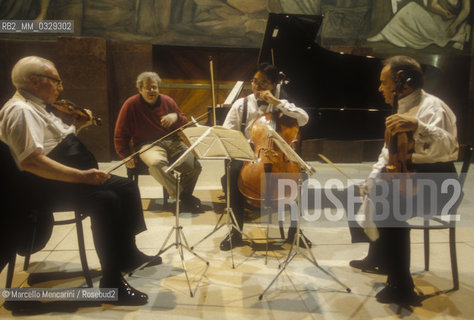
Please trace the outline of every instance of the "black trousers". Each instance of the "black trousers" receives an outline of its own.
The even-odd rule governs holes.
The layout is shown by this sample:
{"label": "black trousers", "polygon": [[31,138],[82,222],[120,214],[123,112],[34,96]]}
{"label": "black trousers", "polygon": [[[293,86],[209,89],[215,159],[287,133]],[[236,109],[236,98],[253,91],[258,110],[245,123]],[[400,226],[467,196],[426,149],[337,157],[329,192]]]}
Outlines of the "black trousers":
{"label": "black trousers", "polygon": [[[411,253],[410,242],[410,229],[402,223],[393,223],[394,227],[389,227],[385,224],[377,225],[379,237],[375,242],[371,242],[368,257],[380,265],[383,265],[387,271],[387,283],[404,289],[413,289],[413,281],[410,272],[410,257]],[[457,176],[453,161],[445,163],[421,164],[414,165],[416,173],[416,179],[427,179],[435,182],[438,191],[442,182],[448,178],[456,179]],[[357,223],[349,221],[349,225],[353,242],[369,242],[369,240]],[[447,194],[443,195],[439,194],[437,200],[439,204],[444,204],[451,195]],[[432,213],[428,211],[426,212],[421,212],[421,214]],[[439,176],[435,173],[443,173]],[[390,214],[389,219],[393,218]]]}
{"label": "black trousers", "polygon": [[[121,261],[126,261],[135,248],[135,235],[146,229],[138,186],[129,179],[113,175],[108,181],[101,185],[92,185],[77,183],[69,183],[46,179],[22,171],[22,185],[26,192],[31,195],[33,204],[51,211],[70,210],[79,210],[90,217],[95,247],[101,264],[104,276],[114,276],[119,275]],[[69,136],[48,155],[57,161],[70,166],[82,169],[97,167],[97,161],[75,136]]]}
{"label": "black trousers", "polygon": [[[225,175],[221,178],[221,182],[223,186],[226,193],[230,192],[229,196],[230,200],[230,206],[234,214],[236,220],[234,221],[239,227],[242,230],[244,224],[245,212],[245,205],[246,199],[241,193],[238,187],[238,179],[241,170],[243,166],[244,162],[239,160],[232,160],[230,164],[229,172],[227,170],[228,160],[225,161],[226,170]],[[229,190],[227,190],[227,173],[229,173],[229,186]]]}

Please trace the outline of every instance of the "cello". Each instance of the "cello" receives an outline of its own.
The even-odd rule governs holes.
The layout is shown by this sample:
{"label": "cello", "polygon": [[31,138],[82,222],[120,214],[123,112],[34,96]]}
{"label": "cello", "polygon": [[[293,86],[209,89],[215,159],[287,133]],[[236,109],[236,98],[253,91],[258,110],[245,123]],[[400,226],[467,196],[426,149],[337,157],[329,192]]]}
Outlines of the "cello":
{"label": "cello", "polygon": [[238,183],[239,190],[249,203],[255,207],[260,208],[264,202],[269,203],[273,203],[285,197],[285,195],[278,195],[278,179],[282,178],[295,180],[301,177],[301,169],[297,164],[287,158],[279,148],[274,143],[268,133],[266,126],[270,126],[274,130],[296,151],[298,151],[301,143],[301,136],[297,120],[285,115],[280,110],[274,111],[266,113],[257,118],[253,123],[250,129],[250,142],[257,160],[253,162],[248,162],[244,164],[240,172]]}

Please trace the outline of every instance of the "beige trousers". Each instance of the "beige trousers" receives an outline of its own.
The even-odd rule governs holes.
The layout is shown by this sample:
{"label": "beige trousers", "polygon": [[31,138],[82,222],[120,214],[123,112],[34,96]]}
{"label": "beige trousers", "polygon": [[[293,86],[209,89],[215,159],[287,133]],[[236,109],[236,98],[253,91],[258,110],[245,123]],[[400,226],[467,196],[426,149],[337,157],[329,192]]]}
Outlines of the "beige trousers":
{"label": "beige trousers", "polygon": [[[162,141],[141,154],[140,155],[141,160],[147,165],[150,174],[162,185],[166,188],[171,198],[177,198],[176,191],[176,180],[173,173],[165,173],[166,169],[178,159],[187,149],[187,147],[181,139],[176,136]],[[183,162],[175,168],[180,174],[181,183],[180,184],[180,194],[192,195],[198,178],[202,168],[200,164],[193,154],[189,153],[185,158]],[[149,143],[141,147],[142,149],[149,147]]]}

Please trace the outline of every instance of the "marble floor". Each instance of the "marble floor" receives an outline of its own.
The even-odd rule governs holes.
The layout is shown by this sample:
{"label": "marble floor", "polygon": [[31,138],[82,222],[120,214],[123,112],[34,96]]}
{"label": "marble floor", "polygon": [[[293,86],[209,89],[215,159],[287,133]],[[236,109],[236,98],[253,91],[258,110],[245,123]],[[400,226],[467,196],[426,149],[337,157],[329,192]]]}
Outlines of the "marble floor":
{"label": "marble floor", "polygon": [[[474,222],[474,178],[469,176],[464,189],[465,197],[459,211],[461,218],[457,232],[457,241],[460,287],[458,291],[448,291],[452,286],[448,241],[448,234],[446,230],[432,232],[430,271],[424,271],[423,240],[421,231],[411,231],[411,268],[418,293],[425,296],[421,306],[408,308],[392,304],[379,304],[374,295],[383,287],[385,276],[360,272],[348,266],[350,260],[364,257],[367,251],[367,244],[351,244],[349,231],[344,224],[309,225],[304,227],[305,234],[313,243],[312,251],[319,268],[298,254],[259,300],[261,294],[279,272],[278,265],[286,259],[290,245],[275,241],[266,256],[265,242],[257,241],[253,251],[250,245],[234,249],[233,254],[219,251],[219,244],[227,231],[225,226],[194,247],[194,252],[209,263],[209,267],[199,258],[185,252],[184,260],[189,279],[189,288],[179,251],[174,245],[162,254],[163,264],[137,271],[127,279],[133,286],[149,295],[149,303],[139,307],[127,307],[93,303],[43,303],[39,308],[12,311],[5,308],[0,299],[0,318],[57,319],[197,319],[347,319],[474,319]],[[191,247],[212,231],[225,207],[220,186],[220,178],[224,170],[222,161],[202,161],[203,169],[195,193],[203,202],[207,212],[198,215],[182,214],[179,223],[188,242]],[[80,271],[80,266],[74,225],[54,227],[52,237],[44,249],[32,256],[29,271],[22,271],[23,258],[18,255],[12,287],[29,287],[27,280],[31,273],[54,271]],[[175,217],[169,209],[163,208],[161,196],[162,188],[149,176],[141,176],[139,182],[148,230],[137,236],[138,247],[148,254],[156,254],[175,224]],[[55,280],[34,284],[39,288],[59,288],[84,286],[82,276],[69,279]],[[85,222],[86,247],[90,267],[97,270],[99,266],[87,218]],[[347,174],[366,176],[370,169],[371,163],[339,165]],[[265,233],[265,226],[255,219],[246,224],[245,231],[250,237],[261,238]],[[340,173],[326,164],[312,162],[316,175],[340,177]],[[278,231],[275,226],[270,227],[271,236],[278,237]],[[6,269],[0,275],[0,283],[5,284]],[[101,163],[102,168],[112,167],[112,163]],[[126,175],[123,166],[115,173]],[[100,278],[96,277],[93,282],[96,288]],[[55,215],[67,216],[72,213],[56,213]],[[168,243],[173,244],[175,239],[173,234]],[[349,294],[346,290],[346,286],[352,290]]]}

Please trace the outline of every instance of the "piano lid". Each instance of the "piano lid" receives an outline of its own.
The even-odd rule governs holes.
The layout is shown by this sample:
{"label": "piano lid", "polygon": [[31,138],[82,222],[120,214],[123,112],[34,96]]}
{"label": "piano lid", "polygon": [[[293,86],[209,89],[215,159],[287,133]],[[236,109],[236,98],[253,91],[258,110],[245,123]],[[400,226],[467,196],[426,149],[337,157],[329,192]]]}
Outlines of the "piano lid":
{"label": "piano lid", "polygon": [[321,47],[316,41],[323,20],[322,16],[315,15],[283,14],[270,13],[259,56],[259,63],[264,62],[274,63],[278,68],[286,74],[290,82],[285,86],[285,90],[289,97],[300,107],[321,109],[330,108],[377,109],[389,109],[382,97],[378,92],[381,63],[379,59],[334,52]]}

